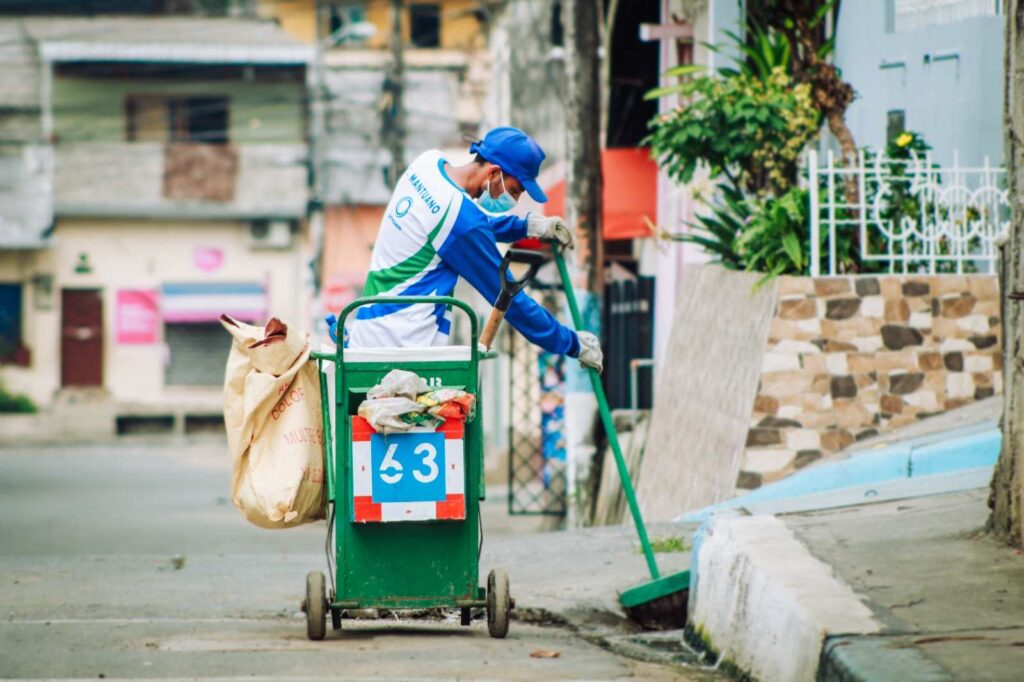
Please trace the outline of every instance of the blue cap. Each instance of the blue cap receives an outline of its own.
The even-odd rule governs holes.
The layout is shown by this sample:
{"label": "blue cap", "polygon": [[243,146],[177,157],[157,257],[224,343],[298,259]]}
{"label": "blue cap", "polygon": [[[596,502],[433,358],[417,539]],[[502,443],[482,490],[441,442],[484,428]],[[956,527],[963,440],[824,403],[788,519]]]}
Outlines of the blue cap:
{"label": "blue cap", "polygon": [[488,161],[499,166],[501,170],[511,175],[519,181],[531,198],[540,203],[546,203],[548,199],[536,181],[542,161],[546,158],[543,150],[532,138],[522,131],[514,127],[502,126],[490,130],[481,141],[472,143],[469,152],[478,154]]}

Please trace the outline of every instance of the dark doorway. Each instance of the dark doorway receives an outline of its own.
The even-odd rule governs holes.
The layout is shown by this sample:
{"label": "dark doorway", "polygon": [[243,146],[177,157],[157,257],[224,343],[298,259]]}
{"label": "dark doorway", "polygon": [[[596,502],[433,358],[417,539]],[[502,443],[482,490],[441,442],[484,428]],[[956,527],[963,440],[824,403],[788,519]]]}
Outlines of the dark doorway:
{"label": "dark doorway", "polygon": [[642,42],[639,36],[639,26],[643,23],[660,24],[660,2],[656,0],[632,0],[619,3],[612,37],[611,58],[611,75],[607,143],[608,148],[623,147],[637,147],[648,132],[648,123],[657,113],[657,100],[644,100],[644,94],[659,84],[659,45],[656,41]]}
{"label": "dark doorway", "polygon": [[103,385],[103,311],[101,290],[63,289],[62,297],[61,386],[66,387],[98,387]]}

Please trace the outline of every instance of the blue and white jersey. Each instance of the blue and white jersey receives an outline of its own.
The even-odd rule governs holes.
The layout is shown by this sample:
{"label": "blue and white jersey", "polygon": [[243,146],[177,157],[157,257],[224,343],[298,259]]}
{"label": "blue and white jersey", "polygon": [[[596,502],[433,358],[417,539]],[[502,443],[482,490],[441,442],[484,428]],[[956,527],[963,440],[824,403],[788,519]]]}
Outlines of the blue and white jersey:
{"label": "blue and white jersey", "polygon": [[[499,272],[501,257],[495,242],[513,242],[526,237],[526,219],[514,216],[496,216],[485,213],[446,175],[442,153],[435,149],[421,154],[400,177],[386,210],[378,235],[363,295],[412,296],[452,294],[460,275],[493,304],[500,291]],[[360,308],[347,322],[350,348],[427,346],[444,345],[449,341],[451,311],[442,305],[420,304],[379,304]],[[531,342],[550,352],[575,356],[580,352],[577,334],[561,324],[546,310],[523,292],[514,297],[505,319]]]}

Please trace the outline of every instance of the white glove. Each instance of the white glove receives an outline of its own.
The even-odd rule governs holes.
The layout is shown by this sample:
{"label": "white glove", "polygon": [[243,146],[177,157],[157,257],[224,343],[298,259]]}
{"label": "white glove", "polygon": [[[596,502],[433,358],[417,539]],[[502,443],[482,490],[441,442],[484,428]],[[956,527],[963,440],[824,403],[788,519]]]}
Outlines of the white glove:
{"label": "white glove", "polygon": [[582,367],[596,369],[599,374],[603,368],[603,355],[598,337],[592,333],[583,331],[585,332],[578,332],[578,336],[580,344],[580,351],[578,359]]}
{"label": "white glove", "polygon": [[548,217],[531,213],[527,219],[527,236],[549,241],[557,241],[565,248],[574,249],[574,237],[572,232],[561,217]]}

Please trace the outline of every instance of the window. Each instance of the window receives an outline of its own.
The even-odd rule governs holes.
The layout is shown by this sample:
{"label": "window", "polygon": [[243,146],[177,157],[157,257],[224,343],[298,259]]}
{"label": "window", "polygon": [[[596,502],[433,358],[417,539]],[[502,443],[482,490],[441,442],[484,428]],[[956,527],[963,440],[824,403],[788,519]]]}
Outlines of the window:
{"label": "window", "polygon": [[150,142],[195,142],[213,144],[226,144],[228,140],[229,118],[229,103],[226,97],[174,97],[145,95],[141,96],[129,96],[126,101],[127,141]]}
{"label": "window", "polygon": [[[330,35],[337,35],[347,28],[366,21],[366,11],[364,6],[347,4],[341,5],[335,5],[331,4],[328,9],[329,15],[328,23]],[[346,36],[342,42],[355,42],[360,39]]]}
{"label": "window", "polygon": [[22,286],[18,284],[0,284],[0,363],[22,365],[27,364],[21,333],[22,325]]}
{"label": "window", "polygon": [[887,144],[895,141],[897,137],[903,133],[906,129],[905,110],[891,110],[887,112],[887,119],[886,138]]}
{"label": "window", "polygon": [[432,3],[412,3],[410,7],[410,23],[411,39],[414,46],[422,48],[440,47],[440,10],[439,5]]}
{"label": "window", "polygon": [[550,27],[550,41],[552,46],[560,47],[564,47],[564,26],[562,22],[562,8],[560,0],[552,4]]}

